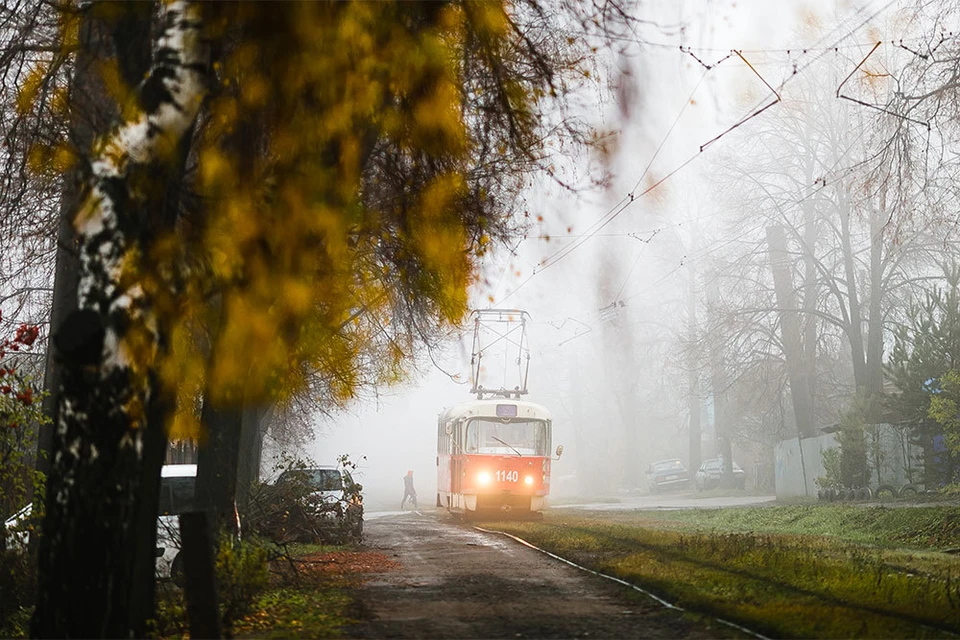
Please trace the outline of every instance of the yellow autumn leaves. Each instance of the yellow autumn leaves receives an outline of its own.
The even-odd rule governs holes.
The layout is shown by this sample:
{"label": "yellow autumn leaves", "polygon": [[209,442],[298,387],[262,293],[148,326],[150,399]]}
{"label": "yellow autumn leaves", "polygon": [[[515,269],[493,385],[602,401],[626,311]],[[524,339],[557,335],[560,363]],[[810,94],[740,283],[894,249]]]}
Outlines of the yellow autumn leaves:
{"label": "yellow autumn leaves", "polygon": [[[490,240],[482,219],[465,217],[463,203],[470,193],[468,170],[474,147],[470,119],[479,117],[465,110],[463,64],[468,41],[495,56],[511,33],[505,8],[501,3],[355,2],[201,4],[208,33],[220,55],[211,65],[210,92],[191,141],[184,184],[189,192],[173,232],[147,238],[127,276],[141,279],[167,341],[155,369],[182,409],[172,430],[179,436],[197,433],[197,397],[219,405],[280,400],[309,385],[335,402],[351,397],[359,384],[398,380],[413,349],[413,337],[395,328],[398,307],[417,305],[437,323],[455,322],[463,316],[476,257]],[[105,87],[124,117],[132,117],[128,89],[120,82],[115,60],[102,64]],[[56,146],[38,149],[35,164],[65,172],[73,163]],[[504,90],[526,127],[531,96],[516,82]],[[44,79],[40,75],[23,83],[21,107],[29,110]],[[139,336],[131,351],[145,350]]]}
{"label": "yellow autumn leaves", "polygon": [[[404,8],[392,3],[304,3],[288,6],[242,5],[232,19],[249,26],[255,35],[223,59],[218,86],[224,88],[211,97],[207,128],[199,141],[199,189],[207,203],[202,241],[215,291],[222,292],[218,330],[209,352],[173,350],[171,371],[202,370],[206,391],[216,403],[282,398],[319,375],[331,402],[349,398],[363,382],[397,380],[412,349],[407,336],[391,331],[392,307],[401,295],[423,296],[434,307],[437,321],[456,321],[464,314],[472,268],[467,233],[457,205],[467,189],[462,169],[470,149],[462,106],[458,62],[464,30],[461,7],[444,5],[427,28],[411,28]],[[381,146],[390,146],[410,166],[410,181],[392,202],[372,202],[362,188],[374,169],[371,159]],[[189,299],[178,326],[212,312],[203,299]],[[430,158],[450,169],[425,173],[416,167]],[[402,258],[392,261],[383,252],[389,243]]]}

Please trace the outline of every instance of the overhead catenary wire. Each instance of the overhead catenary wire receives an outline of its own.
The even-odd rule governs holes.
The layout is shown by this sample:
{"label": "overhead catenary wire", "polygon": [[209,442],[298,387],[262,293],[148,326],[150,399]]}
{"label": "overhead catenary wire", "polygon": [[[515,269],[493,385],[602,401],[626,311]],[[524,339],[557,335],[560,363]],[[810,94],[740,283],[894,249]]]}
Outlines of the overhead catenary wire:
{"label": "overhead catenary wire", "polygon": [[[643,288],[623,298],[618,295],[614,302],[626,302],[636,298],[646,293],[665,281],[686,265],[706,257],[742,239],[746,232],[742,229],[738,228],[725,235],[712,245],[703,247],[699,251],[684,255],[675,266],[656,280]],[[848,146],[846,150],[835,158],[832,164],[826,172],[811,185],[804,185],[809,191],[789,201],[789,205],[798,205],[820,193],[828,184],[855,170],[855,166],[845,168],[839,172],[841,176],[837,176],[837,167],[846,157],[852,147]],[[651,231],[661,232],[673,227],[680,227],[685,224],[694,223],[706,218],[715,217],[726,213],[722,211],[717,211],[711,214],[698,216],[698,217],[663,226]],[[751,230],[755,232],[768,222],[765,218],[760,220],[759,225]],[[573,319],[588,327],[588,331],[594,327],[579,320]],[[862,129],[855,140],[859,140],[865,133]],[[583,332],[578,334],[574,338],[587,333]]]}
{"label": "overhead catenary wire", "polygon": [[[596,222],[587,229],[582,239],[574,242],[544,259],[539,265],[541,271],[547,268],[581,246],[609,223],[637,198],[645,195],[657,187],[697,156],[691,157],[688,161],[650,186],[638,195],[634,193],[645,177],[656,158],[664,146],[670,135],[695,94],[707,72],[705,71],[701,75],[690,94],[682,106],[674,120],[630,192],[620,199],[617,204]],[[527,279],[505,296],[502,300],[506,300],[539,272],[535,269]]]}
{"label": "overhead catenary wire", "polygon": [[[640,198],[648,194],[679,172],[701,155],[711,144],[765,111],[779,101],[779,94],[788,83],[823,57],[827,52],[836,50],[843,41],[850,37],[894,4],[898,0],[889,0],[884,5],[861,21],[829,46],[804,48],[805,52],[821,52],[802,66],[795,65],[792,73],[774,89],[755,69],[751,68],[770,89],[777,96],[777,100],[762,107],[764,98],[742,118],[718,136],[701,146],[698,152],[689,157],[655,183],[640,193],[635,193],[636,187],[623,197],[595,223],[590,227],[583,238],[545,258],[532,273],[504,297],[501,301],[511,297],[537,275],[558,262],[580,247]],[[669,130],[647,167],[636,183],[639,184],[669,136]],[[709,69],[698,80],[698,86]],[[681,110],[681,114],[690,100],[688,99]],[[865,7],[856,12],[860,14],[864,11]],[[820,40],[828,39],[829,33]],[[830,33],[840,28],[839,24]]]}

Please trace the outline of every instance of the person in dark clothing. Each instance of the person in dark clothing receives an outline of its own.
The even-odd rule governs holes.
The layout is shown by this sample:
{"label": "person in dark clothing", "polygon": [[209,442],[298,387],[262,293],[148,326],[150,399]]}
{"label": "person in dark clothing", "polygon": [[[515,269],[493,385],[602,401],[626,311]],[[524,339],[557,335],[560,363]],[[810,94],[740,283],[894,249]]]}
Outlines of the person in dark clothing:
{"label": "person in dark clothing", "polygon": [[404,485],[404,494],[401,503],[401,509],[402,511],[408,498],[410,498],[414,509],[417,509],[417,496],[413,482],[413,470],[408,470],[407,474],[403,477]]}

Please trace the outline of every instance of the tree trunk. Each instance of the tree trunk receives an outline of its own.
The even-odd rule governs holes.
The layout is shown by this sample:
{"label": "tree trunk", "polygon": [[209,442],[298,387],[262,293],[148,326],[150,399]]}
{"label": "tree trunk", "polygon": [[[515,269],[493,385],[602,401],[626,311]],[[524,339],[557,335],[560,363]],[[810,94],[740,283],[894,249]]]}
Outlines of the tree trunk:
{"label": "tree trunk", "polygon": [[237,485],[237,471],[240,452],[241,430],[244,414],[243,408],[217,408],[205,397],[201,418],[206,441],[199,447],[196,491],[199,505],[207,511],[214,534],[224,531],[236,535],[236,523],[234,517],[234,510]]}
{"label": "tree trunk", "polygon": [[862,315],[857,287],[855,264],[854,259],[850,234],[850,209],[844,196],[838,206],[841,228],[841,244],[849,312],[849,325],[847,329],[847,333],[851,351],[855,387],[859,390],[866,387],[866,369],[862,328]]}
{"label": "tree trunk", "polygon": [[728,383],[723,363],[718,351],[714,348],[711,353],[711,385],[713,394],[715,439],[718,454],[722,459],[722,475],[719,487],[724,488],[733,488],[732,431],[726,394]]}
{"label": "tree trunk", "polygon": [[[819,276],[816,266],[816,247],[818,235],[818,227],[814,202],[808,198],[803,201],[804,226],[803,246],[804,268],[803,283],[802,320],[802,359],[801,370],[807,386],[808,402],[810,407],[811,419],[816,422],[817,410],[816,372],[818,333],[818,319],[815,313],[818,305],[818,280]],[[814,158],[808,153],[805,165],[806,184],[812,184],[814,179]]]}
{"label": "tree trunk", "polygon": [[[44,388],[48,393],[43,402],[43,411],[51,422],[40,427],[37,446],[36,469],[46,475],[50,470],[53,436],[58,420],[60,393],[62,381],[61,355],[57,353],[53,337],[61,328],[66,317],[77,308],[77,293],[80,275],[79,244],[73,224],[73,215],[77,211],[82,190],[80,169],[75,169],[64,176],[59,211],[55,274],[44,374]],[[71,87],[71,111],[70,132],[72,141],[81,152],[87,152],[91,147],[95,137],[107,131],[115,116],[106,105],[109,99],[97,68],[110,45],[111,30],[105,20],[99,18],[91,11],[86,11],[81,22],[79,44]],[[149,39],[136,43],[149,52]],[[115,42],[114,47],[120,56],[127,51],[120,52],[121,42]],[[146,71],[146,67],[139,70],[135,85]]]}
{"label": "tree trunk", "polygon": [[146,637],[150,631],[146,625],[147,621],[155,616],[156,533],[159,508],[160,477],[168,443],[167,426],[176,408],[175,399],[169,397],[159,388],[159,384],[154,380],[151,385],[152,389],[150,405],[147,416],[147,427],[144,434],[142,466],[140,474],[141,497],[136,517],[136,525],[140,533],[135,544],[130,611],[131,625],[134,637]]}
{"label": "tree trunk", "polygon": [[790,274],[785,235],[781,225],[772,225],[767,228],[767,237],[776,299],[779,312],[784,354],[791,392],[791,398],[798,432],[804,437],[815,436],[815,426],[810,399],[809,384],[803,368],[801,339],[797,307],[794,301],[792,282]]}
{"label": "tree trunk", "polygon": [[702,438],[701,419],[701,406],[699,394],[699,376],[697,370],[690,370],[689,375],[689,397],[688,402],[689,420],[688,424],[689,448],[688,454],[689,462],[688,468],[691,474],[695,473],[699,468],[702,461],[702,449],[701,442]]}
{"label": "tree trunk", "polygon": [[689,413],[688,430],[688,468],[691,474],[695,473],[699,468],[702,460],[701,441],[701,404],[699,388],[699,365],[695,353],[695,346],[697,339],[696,300],[696,274],[691,266],[688,290],[688,333],[689,337],[688,370],[688,409]]}
{"label": "tree trunk", "polygon": [[249,407],[245,408],[242,419],[237,476],[236,500],[241,512],[245,511],[250,489],[253,483],[259,480],[261,464],[263,439],[266,432],[266,427],[273,412],[272,406],[265,406]]}
{"label": "tree trunk", "polygon": [[869,396],[883,393],[883,312],[882,305],[884,293],[883,288],[884,267],[883,252],[883,225],[882,220],[885,213],[885,192],[881,192],[879,209],[871,207],[870,218],[870,280],[867,328],[867,342],[865,387]]}
{"label": "tree trunk", "polygon": [[[715,341],[711,341],[709,348],[710,381],[712,393],[713,406],[715,447],[718,455],[722,458],[722,474],[719,487],[730,489],[733,485],[732,437],[733,433],[727,402],[728,380],[723,358],[718,346]],[[711,308],[717,305],[717,297],[716,288],[708,286],[706,292],[708,302]]]}
{"label": "tree trunk", "polygon": [[[152,395],[154,358],[165,347],[158,321],[142,287],[122,279],[124,260],[146,240],[151,227],[143,223],[164,215],[164,196],[144,186],[162,184],[176,168],[161,159],[157,149],[169,139],[180,140],[192,125],[205,88],[207,57],[199,36],[200,22],[194,9],[179,1],[164,5],[163,31],[156,45],[162,53],[143,85],[142,94],[153,98],[144,111],[116,128],[91,166],[88,198],[82,206],[84,215],[76,221],[81,261],[77,306],[53,338],[63,369],[57,430],[54,437],[38,570],[38,597],[30,631],[40,637],[124,637],[144,635],[149,606],[145,605],[144,571],[156,526],[156,479],[163,456],[165,400]],[[138,347],[134,352],[128,340],[134,334]]]}

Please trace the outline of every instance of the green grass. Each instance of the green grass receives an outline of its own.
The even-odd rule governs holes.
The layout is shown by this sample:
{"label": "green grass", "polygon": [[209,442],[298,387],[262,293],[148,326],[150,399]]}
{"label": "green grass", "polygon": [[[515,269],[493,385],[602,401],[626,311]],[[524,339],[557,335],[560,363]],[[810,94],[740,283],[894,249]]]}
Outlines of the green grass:
{"label": "green grass", "polygon": [[[339,637],[342,627],[353,621],[348,613],[353,603],[347,576],[327,574],[316,570],[310,563],[301,563],[304,556],[319,553],[334,553],[354,548],[328,545],[292,544],[285,548],[289,556],[278,558],[272,563],[271,577],[267,583],[258,576],[254,580],[250,570],[240,571],[235,566],[230,583],[237,598],[242,598],[241,606],[234,606],[234,615],[229,615],[229,627],[222,628],[227,637],[274,638],[322,638]],[[158,584],[157,601],[157,614],[150,633],[151,637],[166,638],[188,637],[189,627],[183,591],[167,580]],[[228,585],[218,577],[222,614],[227,594],[223,591]]]}
{"label": "green grass", "polygon": [[254,606],[255,612],[247,616],[233,628],[237,637],[278,638],[323,638],[338,637],[343,626],[350,621],[346,613],[351,603],[351,599],[344,590],[333,585],[315,585],[271,589],[261,595]]}
{"label": "green grass", "polygon": [[960,507],[892,507],[882,506],[868,507],[827,504],[718,509],[701,509],[666,511],[644,511],[621,514],[617,521],[636,524],[653,523],[672,528],[741,532],[770,533],[829,536],[851,541],[883,545],[908,546],[920,549],[943,549],[960,547]]}
{"label": "green grass", "polygon": [[[722,617],[768,635],[786,637],[937,637],[960,632],[960,557],[926,550],[954,540],[956,509],[872,509],[830,506],[818,507],[780,507],[617,514],[550,514],[541,522],[503,522],[483,525],[516,534],[532,543],[600,571],[625,579],[692,610]],[[897,548],[897,540],[909,540],[914,548]]]}

